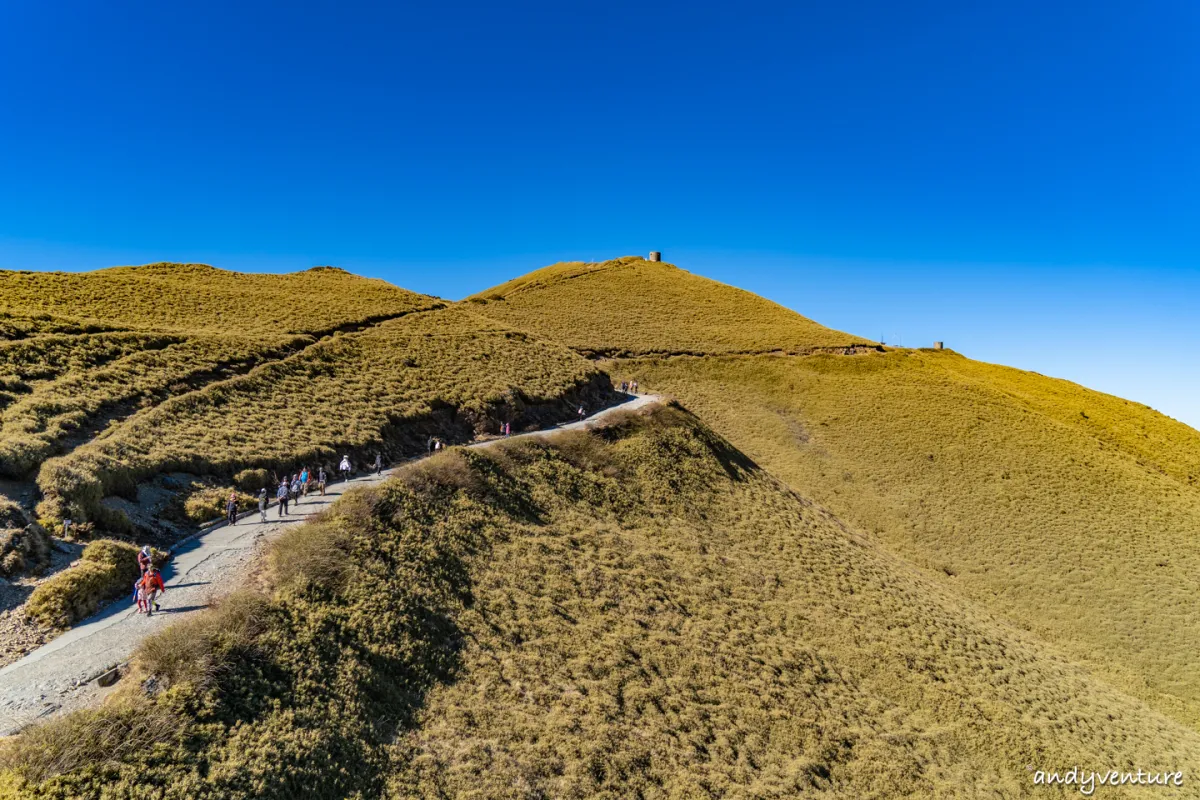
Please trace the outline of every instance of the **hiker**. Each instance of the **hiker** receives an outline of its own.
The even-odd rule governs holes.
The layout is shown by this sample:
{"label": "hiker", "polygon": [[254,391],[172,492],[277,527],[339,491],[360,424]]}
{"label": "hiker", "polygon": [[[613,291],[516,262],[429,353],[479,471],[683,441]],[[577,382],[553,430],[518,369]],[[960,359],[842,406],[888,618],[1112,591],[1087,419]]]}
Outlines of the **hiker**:
{"label": "hiker", "polygon": [[628,393],[629,385],[628,381],[623,381],[620,386],[620,390],[622,394]]}
{"label": "hiker", "polygon": [[145,610],[144,593],[142,587],[142,578],[140,577],[135,582],[133,586],[133,601],[137,607],[137,613],[141,613]]}
{"label": "hiker", "polygon": [[431,436],[428,440],[428,452],[433,453],[436,448],[436,438]]}
{"label": "hiker", "polygon": [[304,467],[301,472],[299,478],[300,476],[301,489],[302,495],[306,497],[308,492],[309,477],[309,472],[307,467]]}
{"label": "hiker", "polygon": [[150,546],[147,545],[142,548],[137,557],[140,571],[143,575],[152,565],[152,555]]}
{"label": "hiker", "polygon": [[298,474],[294,474],[291,486],[291,497],[297,507],[300,503],[301,483],[299,472]]}
{"label": "hiker", "polygon": [[266,524],[267,520],[268,495],[267,490],[264,486],[260,491],[258,499],[258,506],[260,513],[261,522]]}
{"label": "hiker", "polygon": [[339,468],[344,481],[350,481],[351,465],[348,455],[344,455],[340,463]]}
{"label": "hiker", "polygon": [[439,439],[435,439],[434,448],[435,452],[442,450],[443,445],[442,441]]}
{"label": "hiker", "polygon": [[323,466],[319,467],[317,480],[318,482],[318,486],[321,496],[324,496],[326,487],[327,477]]}
{"label": "hiker", "polygon": [[165,594],[165,586],[159,572],[151,566],[142,579],[143,599],[145,606],[147,616],[152,616],[153,610],[159,610],[159,605],[156,598],[161,594]]}
{"label": "hiker", "polygon": [[377,452],[374,464],[375,472],[376,475],[380,475],[383,467],[382,462],[382,457],[381,453]]}
{"label": "hiker", "polygon": [[580,405],[577,411],[578,418],[581,422],[586,416],[586,412],[584,406]]}
{"label": "hiker", "polygon": [[226,509],[228,524],[232,525],[236,525],[237,517],[237,499],[235,490],[231,492],[227,501]]}
{"label": "hiker", "polygon": [[278,504],[278,516],[282,517],[288,513],[288,490],[286,478],[281,481],[276,493]]}

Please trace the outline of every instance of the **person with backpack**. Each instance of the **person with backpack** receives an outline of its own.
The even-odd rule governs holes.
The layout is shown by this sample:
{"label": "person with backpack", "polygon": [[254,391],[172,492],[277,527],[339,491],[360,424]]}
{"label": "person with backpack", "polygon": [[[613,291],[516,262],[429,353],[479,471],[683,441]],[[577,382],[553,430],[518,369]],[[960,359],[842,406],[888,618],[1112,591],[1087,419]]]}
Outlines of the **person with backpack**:
{"label": "person with backpack", "polygon": [[237,517],[237,502],[236,491],[231,491],[226,506],[226,510],[227,520],[229,525],[236,525]]}
{"label": "person with backpack", "polygon": [[375,474],[377,475],[381,474],[383,466],[382,457],[381,453],[377,452],[374,463]]}
{"label": "person with backpack", "polygon": [[309,472],[307,467],[304,467],[301,472],[300,475],[301,490],[302,496],[306,497],[308,492],[309,478]]}
{"label": "person with backpack", "polygon": [[302,486],[299,473],[293,475],[292,483],[290,488],[291,492],[291,498],[297,507],[299,506],[301,490]]}
{"label": "person with backpack", "polygon": [[318,476],[317,478],[318,486],[321,496],[324,496],[326,487],[327,477],[323,465],[318,470]]}
{"label": "person with backpack", "polygon": [[165,594],[165,587],[161,575],[152,565],[142,579],[143,599],[147,616],[152,616],[153,610],[159,610],[157,599],[160,594]]}
{"label": "person with backpack", "polygon": [[581,422],[586,416],[586,412],[584,406],[580,405],[577,411],[578,418]]}
{"label": "person with backpack", "polygon": [[268,495],[267,490],[264,486],[260,491],[258,499],[258,506],[260,513],[260,518],[262,523],[267,523],[267,517]]}
{"label": "person with backpack", "polygon": [[152,552],[150,546],[147,545],[142,548],[137,557],[138,562],[141,574],[144,574],[152,565]]}
{"label": "person with backpack", "polygon": [[288,514],[288,487],[285,479],[281,481],[277,490],[276,495],[278,502],[278,516],[282,517]]}
{"label": "person with backpack", "polygon": [[350,480],[351,464],[348,455],[344,455],[339,465],[339,469],[343,480],[348,482]]}

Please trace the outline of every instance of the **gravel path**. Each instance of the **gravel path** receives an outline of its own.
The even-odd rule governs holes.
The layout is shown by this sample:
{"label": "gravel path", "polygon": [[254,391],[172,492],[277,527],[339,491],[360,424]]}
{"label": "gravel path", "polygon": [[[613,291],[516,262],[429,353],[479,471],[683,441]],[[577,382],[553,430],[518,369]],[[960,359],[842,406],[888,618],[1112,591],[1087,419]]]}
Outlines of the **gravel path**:
{"label": "gravel path", "polygon": [[[99,613],[0,670],[0,735],[11,735],[37,719],[93,704],[106,692],[95,679],[127,661],[142,638],[163,626],[205,608],[212,597],[223,595],[237,586],[265,544],[291,526],[329,506],[346,491],[378,483],[390,476],[391,468],[378,476],[372,475],[330,485],[325,496],[310,496],[294,507],[290,516],[280,519],[275,508],[268,509],[268,523],[259,523],[257,510],[246,515],[235,525],[222,524],[174,547],[174,557],[163,572],[167,590],[162,599],[162,611],[151,618],[137,614],[129,598],[117,599]],[[615,412],[636,409],[661,401],[656,395],[639,395],[581,421],[511,437],[547,437],[559,431],[589,427]],[[487,447],[505,439],[488,439],[468,446]]]}

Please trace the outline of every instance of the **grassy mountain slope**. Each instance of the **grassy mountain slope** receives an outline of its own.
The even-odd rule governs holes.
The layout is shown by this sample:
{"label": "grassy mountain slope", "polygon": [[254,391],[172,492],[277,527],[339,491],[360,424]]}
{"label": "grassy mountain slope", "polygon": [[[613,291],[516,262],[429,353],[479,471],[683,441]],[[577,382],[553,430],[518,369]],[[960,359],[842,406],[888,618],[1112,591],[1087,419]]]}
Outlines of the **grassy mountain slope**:
{"label": "grassy mountain slope", "polygon": [[235,273],[205,265],[163,263],[76,273],[0,271],[0,313],[35,326],[43,316],[42,328],[67,325],[77,330],[93,325],[103,329],[158,330],[184,333],[309,334],[331,331],[349,323],[392,316],[434,304],[435,300],[391,285],[383,281],[359,277],[336,268],[322,267],[284,275]]}
{"label": "grassy mountain slope", "polygon": [[[805,352],[828,347],[842,347],[865,340],[824,327],[771,302],[739,289],[695,276],[669,264],[630,257],[594,264],[576,262],[553,265],[467,299],[486,306],[487,315],[542,335],[586,353],[613,356],[652,353],[745,353],[770,351]],[[678,313],[683,306],[691,310],[685,317]]]}
{"label": "grassy mountain slope", "polygon": [[[1192,727],[1200,727],[1200,671],[1193,654],[1200,637],[1200,607],[1194,579],[1200,570],[1200,434],[1143,406],[1040,375],[971,361],[951,352],[902,351],[838,354],[731,356],[718,347],[703,357],[643,357],[605,362],[615,380],[637,378],[643,386],[678,398],[750,456],[919,567],[946,587],[1049,641],[1117,686]],[[578,331],[572,342],[582,352],[605,351],[604,329],[622,324],[623,309],[593,302],[590,293],[570,302],[571,279],[525,290],[532,295],[544,290],[555,302],[489,303],[483,313],[503,308],[510,323],[531,329],[564,328]],[[706,291],[690,276],[679,281],[673,306],[660,308],[656,324],[665,336],[680,329],[679,348],[654,337],[644,350],[691,350],[693,320],[707,313]],[[743,330],[763,336],[747,349],[788,350],[789,343],[747,320]],[[641,288],[632,269],[608,289],[615,296],[634,296]],[[641,350],[635,340],[622,349]],[[796,325],[812,324],[796,315]]]}
{"label": "grassy mountain slope", "polygon": [[577,402],[594,407],[607,401],[608,382],[595,367],[567,349],[489,321],[462,307],[406,315],[357,333],[330,337],[290,357],[260,366],[239,376],[169,400],[143,412],[66,455],[44,463],[37,479],[44,498],[38,512],[46,518],[101,519],[109,528],[121,525],[99,502],[110,494],[136,497],[137,483],[160,473],[183,472],[231,477],[242,469],[286,470],[296,463],[333,465],[343,452],[363,464],[379,450],[389,459],[425,450],[427,436],[436,435],[454,443],[497,431],[500,421],[513,421],[514,429],[571,416]]}
{"label": "grassy mountain slope", "polygon": [[499,414],[519,427],[553,415],[568,416],[570,403],[602,404],[608,390],[601,372],[570,351],[389,284],[326,267],[285,275],[244,275],[195,264],[158,264],[81,273],[0,272],[0,467],[0,477],[36,480],[43,497],[37,513],[48,528],[67,518],[108,533],[129,533],[129,518],[104,497],[138,498],[138,484],[174,470],[229,481],[242,468],[289,469],[297,464],[327,462],[336,448],[370,459],[378,449],[390,456],[423,448],[427,435],[437,434],[454,441],[497,427]]}
{"label": "grassy mountain slope", "polygon": [[[626,418],[601,432],[561,435],[550,442],[514,442],[490,451],[453,451],[413,466],[381,488],[348,496],[323,517],[285,535],[273,548],[263,593],[232,596],[216,609],[147,639],[117,694],[103,707],[38,726],[7,744],[0,756],[0,796],[23,797],[587,797],[959,797],[1041,796],[1025,766],[1183,768],[1200,760],[1200,735],[1094,680],[1037,641],[958,598],[771,477],[685,413],[669,409]],[[1189,784],[1161,796],[1199,796]]]}
{"label": "grassy mountain slope", "polygon": [[70,448],[139,410],[299,351],[335,331],[357,329],[387,318],[442,305],[439,301],[327,267],[286,275],[242,275],[202,265],[158,264],[81,273],[0,272],[0,475],[11,478],[29,477],[46,458]]}

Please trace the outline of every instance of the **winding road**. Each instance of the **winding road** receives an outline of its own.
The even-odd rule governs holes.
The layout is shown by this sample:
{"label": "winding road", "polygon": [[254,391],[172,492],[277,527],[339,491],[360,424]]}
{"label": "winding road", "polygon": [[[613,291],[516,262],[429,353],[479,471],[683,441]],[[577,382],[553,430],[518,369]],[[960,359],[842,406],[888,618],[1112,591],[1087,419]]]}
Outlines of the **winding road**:
{"label": "winding road", "polygon": [[[257,522],[257,510],[241,516],[237,525],[220,524],[175,546],[173,558],[163,571],[167,590],[162,599],[162,612],[152,617],[137,614],[128,598],[118,599],[93,616],[0,671],[0,735],[12,735],[36,720],[96,703],[105,692],[96,679],[128,661],[141,639],[176,620],[205,609],[212,598],[228,593],[241,582],[264,543],[332,504],[346,491],[379,483],[387,478],[400,464],[381,473],[330,485],[325,496],[311,496],[294,506],[290,515],[279,519],[276,508],[268,509],[268,523]],[[616,412],[638,409],[662,401],[657,395],[638,395],[578,422],[515,435],[507,438],[548,437],[560,431],[590,427]],[[471,443],[467,447],[488,447],[506,440],[500,438]]]}

